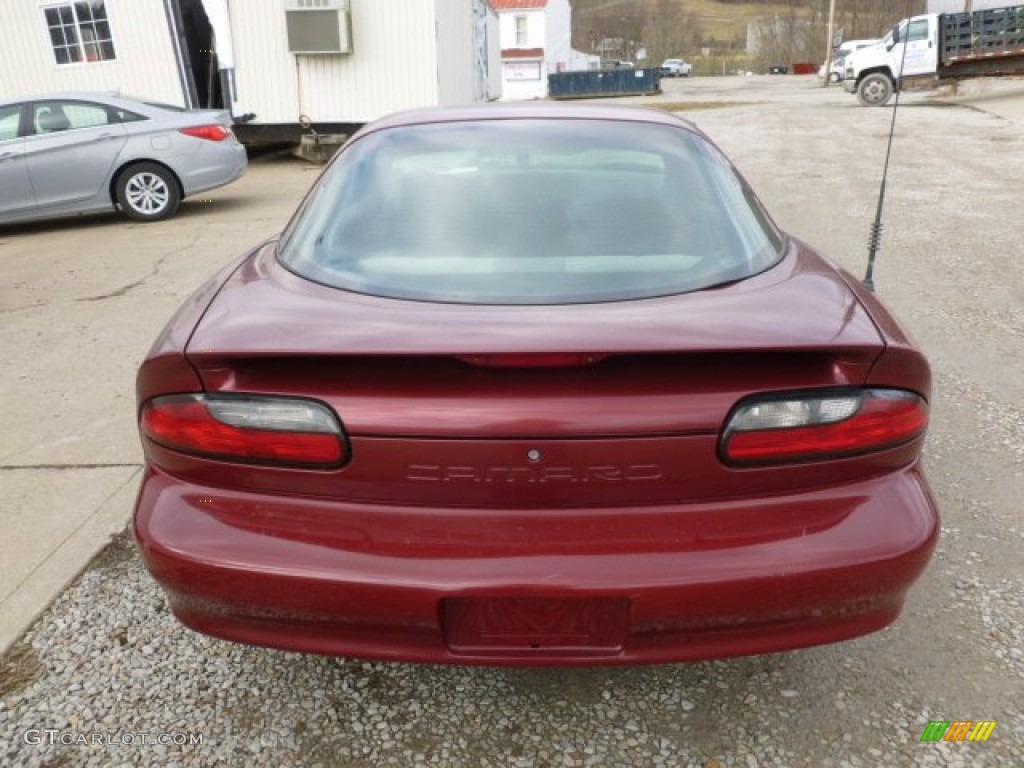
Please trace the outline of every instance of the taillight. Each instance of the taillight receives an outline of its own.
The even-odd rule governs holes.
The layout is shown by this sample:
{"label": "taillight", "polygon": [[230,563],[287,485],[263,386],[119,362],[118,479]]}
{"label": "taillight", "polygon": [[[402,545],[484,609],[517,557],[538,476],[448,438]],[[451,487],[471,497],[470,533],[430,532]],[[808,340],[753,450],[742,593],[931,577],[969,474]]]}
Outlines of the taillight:
{"label": "taillight", "polygon": [[142,409],[140,428],[145,437],[162,446],[186,453],[239,462],[283,464],[311,467],[337,466],[347,458],[341,428],[332,411],[320,402],[302,399],[252,396],[225,396],[191,394],[159,397],[148,402]]}
{"label": "taillight", "polygon": [[210,124],[179,129],[181,133],[197,138],[207,140],[218,142],[225,140],[231,135],[230,129],[220,124]]}
{"label": "taillight", "polygon": [[891,448],[911,441],[924,433],[928,423],[928,405],[918,394],[902,390],[869,389],[822,392],[791,393],[760,397],[743,402],[734,410],[723,432],[720,454],[727,463],[745,465],[819,460],[850,456]]}

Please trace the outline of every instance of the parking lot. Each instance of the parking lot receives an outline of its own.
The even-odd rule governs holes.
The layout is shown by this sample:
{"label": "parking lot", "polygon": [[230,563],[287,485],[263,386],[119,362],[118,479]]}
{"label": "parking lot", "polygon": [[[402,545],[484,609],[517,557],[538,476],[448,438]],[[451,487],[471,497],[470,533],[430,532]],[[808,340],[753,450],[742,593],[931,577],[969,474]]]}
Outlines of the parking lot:
{"label": "parking lot", "polygon": [[[1024,267],[1019,182],[1024,176],[1024,100],[982,90],[951,101],[912,94],[898,113],[876,281],[879,293],[931,358],[936,385],[926,465],[945,523],[936,557],[895,626],[864,639],[798,652],[697,664],[610,670],[451,668],[330,659],[238,646],[190,633],[175,622],[124,534],[141,465],[133,408],[133,372],[156,334],[182,300],[210,274],[282,226],[317,171],[282,154],[256,157],[242,181],[185,203],[178,217],[156,224],[137,224],[115,215],[0,229],[3,456],[0,461],[3,579],[0,595],[0,684],[0,763],[16,765],[629,766],[1024,766],[1024,507]],[[766,77],[669,80],[661,97],[629,100],[681,108],[730,155],[784,228],[821,249],[858,276],[863,274],[892,109],[865,109],[838,87],[823,89],[815,77]],[[995,720],[997,724],[987,743],[921,743],[930,720]],[[65,590],[65,586],[112,535],[115,541]],[[56,596],[25,636],[20,632]]]}

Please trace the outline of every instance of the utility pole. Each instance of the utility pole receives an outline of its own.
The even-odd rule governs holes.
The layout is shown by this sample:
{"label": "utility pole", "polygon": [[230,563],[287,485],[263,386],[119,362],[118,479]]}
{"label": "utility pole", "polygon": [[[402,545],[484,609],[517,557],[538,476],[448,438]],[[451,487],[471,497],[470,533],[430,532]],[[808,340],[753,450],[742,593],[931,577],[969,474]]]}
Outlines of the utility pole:
{"label": "utility pole", "polygon": [[836,0],[830,0],[829,14],[827,28],[826,56],[823,88],[829,86],[831,79],[831,75],[834,27],[834,17]]}

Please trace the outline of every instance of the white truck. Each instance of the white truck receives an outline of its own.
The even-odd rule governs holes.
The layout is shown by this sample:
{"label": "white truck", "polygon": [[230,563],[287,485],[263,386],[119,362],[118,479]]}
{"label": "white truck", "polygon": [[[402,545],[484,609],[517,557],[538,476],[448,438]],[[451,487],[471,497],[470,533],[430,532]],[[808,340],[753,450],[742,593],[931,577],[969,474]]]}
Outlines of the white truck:
{"label": "white truck", "polygon": [[934,87],[949,82],[978,77],[1024,75],[1024,5],[982,10],[971,13],[926,14],[902,20],[876,45],[852,52],[846,57],[843,86],[848,93],[855,93],[863,106],[885,106],[897,88]]}

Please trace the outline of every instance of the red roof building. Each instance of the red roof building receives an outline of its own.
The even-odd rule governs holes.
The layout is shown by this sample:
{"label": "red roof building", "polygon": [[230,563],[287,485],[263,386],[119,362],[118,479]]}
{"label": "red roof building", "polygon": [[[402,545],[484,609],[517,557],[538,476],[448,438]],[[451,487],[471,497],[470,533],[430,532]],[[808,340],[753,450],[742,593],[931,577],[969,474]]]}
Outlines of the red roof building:
{"label": "red roof building", "polygon": [[548,4],[548,0],[491,0],[492,7],[498,12],[511,10],[530,9],[544,9]]}

